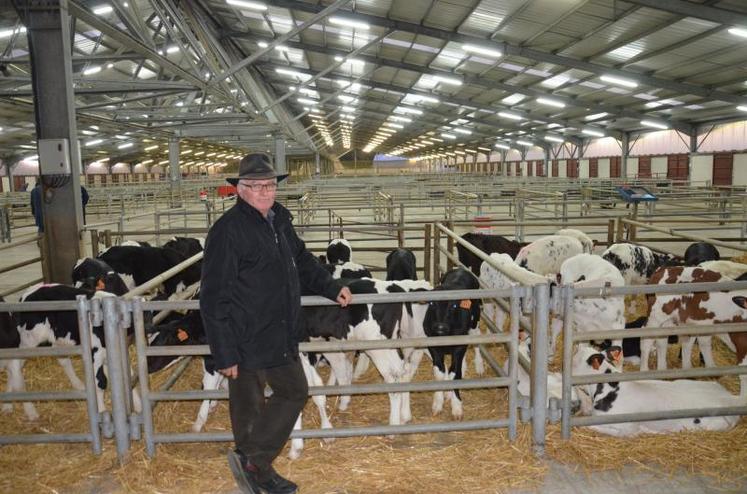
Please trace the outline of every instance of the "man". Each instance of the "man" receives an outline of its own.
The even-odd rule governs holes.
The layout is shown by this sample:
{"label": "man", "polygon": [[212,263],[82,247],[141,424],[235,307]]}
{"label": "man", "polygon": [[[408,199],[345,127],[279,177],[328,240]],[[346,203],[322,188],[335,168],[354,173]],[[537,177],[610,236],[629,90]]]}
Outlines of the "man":
{"label": "man", "polygon": [[[301,320],[301,286],[346,306],[352,299],[351,293],[323,269],[294,231],[290,212],[275,201],[277,183],[288,176],[275,173],[266,154],[254,153],[246,156],[240,161],[238,177],[227,180],[237,188],[238,202],[214,224],[207,237],[202,268],[200,308],[211,351],[217,368],[229,379],[229,407],[233,432],[237,449],[228,453],[230,467],[239,487],[246,493],[290,494],[296,492],[297,485],[282,477],[273,469],[272,464],[288,438],[295,422],[307,399],[308,386],[298,355]],[[266,383],[273,390],[272,396],[265,400],[264,389]]]}
{"label": "man", "polygon": [[[41,180],[37,179],[36,183],[30,194],[31,200],[30,199],[31,212],[34,217],[39,234],[44,232],[43,212],[42,211],[43,189],[41,185]],[[86,221],[86,215],[85,210],[86,206],[89,201],[89,195],[86,189],[81,184],[81,195],[83,219],[84,225]]]}

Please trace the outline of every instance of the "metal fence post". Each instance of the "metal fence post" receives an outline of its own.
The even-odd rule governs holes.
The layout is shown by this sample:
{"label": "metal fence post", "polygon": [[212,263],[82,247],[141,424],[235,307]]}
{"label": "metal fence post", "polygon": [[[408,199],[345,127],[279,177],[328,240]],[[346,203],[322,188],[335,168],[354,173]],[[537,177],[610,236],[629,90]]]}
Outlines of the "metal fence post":
{"label": "metal fence post", "polygon": [[548,339],[549,309],[549,287],[546,283],[532,287],[534,301],[533,318],[533,327],[531,355],[531,388],[533,449],[537,455],[544,456],[547,414],[547,366],[549,344]]}
{"label": "metal fence post", "polygon": [[89,307],[89,302],[84,295],[76,296],[78,324],[83,365],[86,397],[86,404],[91,436],[92,450],[95,455],[100,455],[102,451],[101,438],[101,433],[99,427],[99,417],[98,402],[96,394],[96,383],[94,379],[94,374],[92,356]]}
{"label": "metal fence post", "polygon": [[125,404],[125,396],[121,352],[119,334],[119,313],[117,309],[117,299],[113,297],[103,297],[101,301],[103,312],[105,341],[106,341],[109,388],[111,392],[112,413],[115,435],[117,454],[120,464],[124,463],[129,447],[129,432],[127,412]]}
{"label": "metal fence post", "polygon": [[434,284],[438,282],[441,278],[440,257],[440,244],[441,232],[437,225],[434,229],[433,244],[433,280]]}
{"label": "metal fence post", "polygon": [[571,429],[571,401],[572,387],[571,383],[572,369],[573,334],[572,319],[574,295],[574,290],[572,285],[567,285],[561,288],[564,303],[563,320],[563,353],[562,376],[562,397],[561,436],[564,439],[570,439]]}
{"label": "metal fence post", "polygon": [[[450,254],[454,255],[455,246],[455,242],[452,236],[448,235],[447,238],[447,250]],[[454,264],[450,257],[447,256],[447,272],[454,268]],[[454,231],[453,222],[449,220],[446,225],[449,230]]]}
{"label": "metal fence post", "polygon": [[146,352],[147,344],[145,332],[141,297],[135,297],[132,302],[132,319],[134,328],[140,393],[142,402],[142,412],[144,439],[146,446],[146,451],[149,457],[155,456],[154,428],[149,384]]}
{"label": "metal fence post", "polygon": [[424,279],[429,282],[432,280],[431,261],[432,228],[432,226],[429,222],[424,225],[424,245],[423,256],[424,254],[423,263]]}
{"label": "metal fence post", "polygon": [[397,233],[398,243],[398,247],[403,248],[405,243],[405,231],[404,204],[400,203],[400,211],[398,227]]}

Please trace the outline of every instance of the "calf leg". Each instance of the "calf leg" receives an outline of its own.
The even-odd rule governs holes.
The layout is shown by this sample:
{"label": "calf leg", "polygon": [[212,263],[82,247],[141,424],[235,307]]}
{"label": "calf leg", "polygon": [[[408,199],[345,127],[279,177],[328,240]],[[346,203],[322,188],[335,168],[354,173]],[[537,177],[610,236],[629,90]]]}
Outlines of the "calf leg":
{"label": "calf leg", "polygon": [[[22,371],[24,360],[18,359],[13,359],[4,362],[8,374],[6,388],[8,392],[22,392],[26,391],[25,382]],[[30,421],[38,420],[39,415],[34,406],[31,402],[24,402],[23,406],[26,417]],[[10,413],[13,409],[13,403],[4,403],[2,406],[3,413]]]}
{"label": "calf leg", "polygon": [[[474,345],[474,370],[477,375],[482,376],[485,372],[483,359],[481,353],[479,345]],[[482,333],[479,327],[469,329],[469,335],[481,335]],[[462,369],[460,369],[460,374],[462,374]]]}
{"label": "calf leg", "polygon": [[640,361],[640,371],[649,371],[649,357],[654,344],[654,340],[650,338],[641,338],[640,343],[640,354],[641,352]]}
{"label": "calf leg", "polygon": [[[301,354],[300,357],[304,372],[309,386],[322,386],[323,382],[321,378],[314,367],[311,366],[306,355]],[[321,429],[331,429],[332,426],[326,411],[326,395],[315,395],[311,397],[319,412],[321,425]],[[325,442],[330,442],[334,441],[334,438],[325,438]]]}
{"label": "calf leg", "polygon": [[657,350],[657,370],[667,370],[667,363],[668,343],[667,338],[657,338],[655,342]]}
{"label": "calf leg", "polygon": [[[451,357],[452,359],[449,373],[447,379],[454,380],[462,380],[462,375],[461,371],[462,367],[462,362],[467,350],[467,346],[458,346],[453,349]],[[448,397],[451,401],[452,416],[457,420],[461,420],[463,416],[463,408],[459,390],[453,390],[448,392]]]}
{"label": "calf leg", "polygon": [[[433,362],[433,366],[434,380],[439,381],[445,380],[447,376],[446,373],[444,361],[444,354],[442,349],[438,348],[429,349]],[[444,396],[444,391],[436,391],[433,399],[432,410],[433,416],[438,414],[443,410]]]}
{"label": "calf leg", "polygon": [[[335,379],[340,386],[350,385],[352,383],[353,373],[352,364],[345,353],[341,352],[330,352],[328,353],[324,353],[324,356],[330,364],[331,370],[331,374],[334,374]],[[341,395],[339,400],[338,409],[342,411],[347,410],[351,399],[350,395]]]}
{"label": "calf leg", "polygon": [[695,339],[689,336],[684,335],[680,335],[679,338],[681,344],[682,364],[682,369],[688,369],[692,367],[692,352],[695,341]]}
{"label": "calf leg", "polygon": [[[303,438],[291,438],[291,443],[288,455],[291,460],[295,460],[300,458],[304,445]],[[294,425],[293,430],[297,431],[302,429],[302,418],[303,412],[301,412],[298,417]]]}
{"label": "calf leg", "polygon": [[699,347],[700,353],[702,354],[706,367],[715,367],[716,365],[715,361],[713,357],[712,348],[712,336],[698,336],[697,339]]}
{"label": "calf leg", "polygon": [[[216,405],[218,401],[212,400],[202,400],[197,416],[192,426],[192,432],[200,432],[203,428],[208,418],[209,413]],[[202,389],[209,391],[218,390],[224,378],[217,370],[210,372],[204,367],[204,360],[203,362],[203,370]]]}
{"label": "calf leg", "polygon": [[369,367],[370,362],[370,358],[368,356],[365,352],[360,352],[358,354],[354,372],[353,373],[353,379],[358,379],[365,374]]}
{"label": "calf leg", "polygon": [[[405,365],[396,350],[388,350],[368,350],[366,351],[381,374],[385,382],[390,383],[402,382],[407,373],[406,370],[410,367]],[[389,425],[401,425],[401,414],[400,416],[402,397],[402,393],[389,393],[390,405],[390,414]]]}
{"label": "calf leg", "polygon": [[83,382],[79,379],[74,370],[72,364],[71,359],[67,358],[57,358],[58,362],[63,369],[70,382],[72,386],[75,390],[84,390],[85,386]]}

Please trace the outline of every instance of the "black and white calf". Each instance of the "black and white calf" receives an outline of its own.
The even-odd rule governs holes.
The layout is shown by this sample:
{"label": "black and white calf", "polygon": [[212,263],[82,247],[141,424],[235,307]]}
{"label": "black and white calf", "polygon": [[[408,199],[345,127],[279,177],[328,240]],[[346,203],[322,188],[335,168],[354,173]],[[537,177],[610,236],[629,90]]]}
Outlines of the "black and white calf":
{"label": "black and white calf", "polygon": [[[706,408],[744,406],[747,402],[747,376],[740,375],[741,392],[739,396],[733,395],[716,381],[677,380],[673,381],[656,380],[613,382],[575,386],[582,405],[582,413],[595,416],[608,416],[621,414]],[[687,430],[700,430],[723,431],[732,429],[741,418],[736,416],[710,417],[702,417],[597,425],[589,427],[601,433],[621,437],[629,437],[644,433],[666,433]],[[606,374],[619,372],[606,360],[605,356],[587,345],[579,345],[573,360],[573,375]]]}
{"label": "black and white calf", "polygon": [[697,242],[688,246],[684,254],[684,261],[686,266],[696,266],[707,261],[716,261],[720,260],[720,254],[717,248],[711,244],[706,242]]}
{"label": "black and white calf", "polygon": [[566,235],[550,235],[539,239],[522,248],[515,258],[516,263],[520,266],[532,272],[543,276],[550,275],[555,275],[560,272],[560,267],[565,260],[579,254],[584,253],[584,245],[576,236]]}
{"label": "black and white calf", "polygon": [[123,295],[129,291],[128,287],[118,273],[115,272],[107,263],[100,259],[96,258],[85,258],[78,261],[73,269],[72,280],[76,287],[91,290],[102,290],[117,295]]}
{"label": "black and white calf", "polygon": [[417,280],[416,263],[416,258],[414,254],[410,249],[398,248],[389,253],[386,258],[386,262],[387,274],[386,281],[401,280]]}
{"label": "black and white calf", "polygon": [[668,256],[654,253],[651,249],[643,246],[626,243],[619,243],[611,246],[602,254],[602,258],[614,265],[620,271],[626,284],[646,284],[653,273],[661,266],[673,264],[674,260]]}
{"label": "black and white calf", "polygon": [[352,261],[352,248],[350,244],[347,240],[341,238],[339,239],[333,239],[329,244],[326,251],[326,262],[332,264],[339,264]]}
{"label": "black and white calf", "polygon": [[[508,239],[499,235],[491,235],[471,233],[465,233],[461,238],[474,246],[486,254],[497,253],[501,253],[509,255],[513,259],[515,259],[521,248],[527,244]],[[457,248],[459,261],[470,269],[476,276],[480,276],[480,267],[483,261],[476,255],[470,251],[463,245],[457,243]]]}
{"label": "black and white calf", "polygon": [[338,264],[321,264],[335,279],[350,279],[371,278],[371,272],[365,267],[359,264],[350,261]]}
{"label": "black and white calf", "polygon": [[[129,289],[144,283],[186,260],[185,256],[172,249],[153,247],[115,246],[100,255],[99,259],[105,262],[122,277]],[[199,281],[201,274],[199,265],[193,264],[180,273],[163,282],[164,292],[168,295],[172,295]]]}
{"label": "black and white calf", "polygon": [[[0,360],[0,372],[4,367],[7,371],[7,375],[6,392],[25,392],[25,384],[22,372],[22,367],[23,361],[19,359],[10,359],[8,360]],[[18,348],[20,344],[20,337],[12,316],[9,312],[0,312],[0,349],[11,349]],[[29,402],[24,402],[23,406],[27,419],[32,421],[37,420],[39,416],[33,404]],[[3,413],[11,413],[13,409],[13,402],[2,404],[2,409]],[[0,303],[5,301],[0,296]]]}
{"label": "black and white calf", "polygon": [[[463,299],[446,301],[433,301],[429,303],[423,324],[424,332],[428,337],[465,335],[475,331],[479,331],[478,326],[480,318],[480,299]],[[467,348],[467,344],[448,347],[428,347],[433,363],[434,379],[439,380],[457,380],[462,378],[462,365]],[[434,290],[470,290],[479,288],[479,283],[467,270],[460,268],[447,272],[442,278],[439,286]],[[452,416],[460,420],[464,414],[459,390],[445,392],[439,391],[435,393],[432,408],[433,414],[438,414],[443,410],[444,399],[450,400]],[[448,373],[445,366],[445,355],[452,356]]]}
{"label": "black and white calf", "polygon": [[[19,348],[33,348],[45,344],[55,346],[80,344],[80,335],[76,311],[48,311],[46,312],[18,312],[15,316],[17,328],[20,338]],[[32,286],[21,298],[21,302],[62,301],[74,301],[80,294],[89,299],[115,296],[101,290],[95,291],[58,284]],[[103,326],[89,326],[86,330],[90,331],[94,375],[97,386],[96,390],[99,411],[104,410],[103,392],[107,386],[107,378],[105,373],[106,353]],[[85,386],[75,373],[69,358],[57,359],[75,390],[84,390]],[[133,394],[135,411],[139,411],[140,407],[138,394]]]}
{"label": "black and white calf", "polygon": [[186,258],[189,258],[203,251],[204,249],[204,238],[178,237],[173,237],[168,241],[162,247],[174,250]]}

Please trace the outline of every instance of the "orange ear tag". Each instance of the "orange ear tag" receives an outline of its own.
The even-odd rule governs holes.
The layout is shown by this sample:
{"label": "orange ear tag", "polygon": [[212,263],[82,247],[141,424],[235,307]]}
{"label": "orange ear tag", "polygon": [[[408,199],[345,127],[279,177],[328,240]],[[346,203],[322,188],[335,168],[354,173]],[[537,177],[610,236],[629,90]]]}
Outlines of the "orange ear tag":
{"label": "orange ear tag", "polygon": [[467,299],[460,301],[460,308],[469,310],[470,309],[472,304],[471,300]]}
{"label": "orange ear tag", "polygon": [[97,290],[104,290],[106,287],[104,282],[101,278],[97,280],[96,289]]}
{"label": "orange ear tag", "polygon": [[182,342],[186,341],[189,337],[188,333],[184,330],[180,328],[179,328],[177,332],[177,337],[180,342]]}

